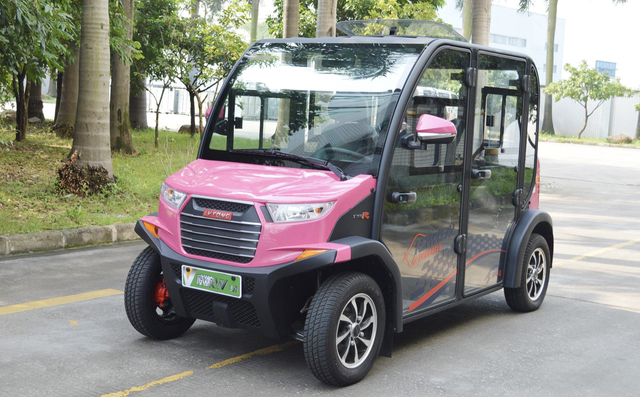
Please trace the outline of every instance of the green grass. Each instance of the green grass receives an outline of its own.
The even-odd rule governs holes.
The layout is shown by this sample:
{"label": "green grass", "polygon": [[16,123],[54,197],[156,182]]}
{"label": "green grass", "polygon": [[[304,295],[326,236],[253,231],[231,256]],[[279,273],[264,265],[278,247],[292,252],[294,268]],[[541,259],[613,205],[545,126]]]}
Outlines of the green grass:
{"label": "green grass", "polygon": [[56,188],[57,169],[62,165],[62,161],[69,153],[73,141],[59,138],[49,131],[50,125],[31,127],[25,142],[13,142],[16,133],[0,125],[0,235],[7,235],[92,226],[134,222],[141,217],[157,210],[160,185],[168,175],[180,169],[187,163],[195,159],[200,136],[191,137],[187,134],[160,131],[160,149],[153,146],[154,133],[152,129],[133,131],[134,148],[137,152],[135,156],[112,155],[114,173],[117,179],[111,193],[85,197],[79,197],[59,193]]}
{"label": "green grass", "polygon": [[[588,138],[584,137],[582,138],[572,137],[560,135],[553,135],[542,132],[539,138],[546,139],[553,139],[559,142],[564,143],[592,144],[590,145],[602,143],[603,144],[611,144],[606,139]],[[628,144],[619,144],[616,146],[640,146],[640,140],[635,140]]]}

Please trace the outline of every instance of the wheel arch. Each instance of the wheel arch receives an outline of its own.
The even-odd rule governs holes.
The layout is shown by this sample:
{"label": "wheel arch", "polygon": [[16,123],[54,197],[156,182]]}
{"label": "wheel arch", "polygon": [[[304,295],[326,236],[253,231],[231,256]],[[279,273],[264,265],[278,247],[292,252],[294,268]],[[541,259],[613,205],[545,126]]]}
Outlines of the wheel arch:
{"label": "wheel arch", "polygon": [[529,209],[523,213],[523,215],[515,227],[510,239],[507,251],[505,266],[504,287],[509,288],[516,288],[520,286],[521,282],[520,274],[521,274],[525,251],[529,240],[532,234],[538,234],[544,237],[550,249],[550,268],[552,265],[554,248],[553,225],[550,215],[544,211]]}

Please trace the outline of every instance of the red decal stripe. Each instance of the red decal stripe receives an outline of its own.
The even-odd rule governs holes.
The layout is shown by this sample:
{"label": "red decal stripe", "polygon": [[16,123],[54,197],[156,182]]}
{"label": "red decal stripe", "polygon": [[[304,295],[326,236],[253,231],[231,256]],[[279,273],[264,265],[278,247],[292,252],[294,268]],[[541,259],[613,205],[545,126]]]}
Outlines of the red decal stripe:
{"label": "red decal stripe", "polygon": [[[409,306],[408,313],[414,310],[417,308],[451,280],[457,273],[457,269],[451,273],[437,285]],[[491,250],[485,251],[477,255],[466,262],[466,268],[473,262],[480,257],[487,254],[495,252],[507,252],[504,250],[495,249]]]}

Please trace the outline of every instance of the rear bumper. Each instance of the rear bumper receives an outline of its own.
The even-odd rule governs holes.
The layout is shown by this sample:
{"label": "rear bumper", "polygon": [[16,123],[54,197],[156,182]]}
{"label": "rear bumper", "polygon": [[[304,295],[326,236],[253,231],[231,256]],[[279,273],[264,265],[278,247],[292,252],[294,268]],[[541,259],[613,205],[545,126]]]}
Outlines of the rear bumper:
{"label": "rear bumper", "polygon": [[[203,260],[188,258],[171,249],[160,239],[154,236],[138,221],[135,230],[147,243],[159,253],[166,285],[176,312],[180,316],[210,321],[229,328],[241,328],[260,331],[267,336],[278,338],[287,337],[290,333],[291,317],[292,309],[289,304],[290,300],[287,278],[332,265],[335,261],[337,252],[332,250],[303,260],[272,266],[248,268],[225,265]],[[182,287],[181,276],[181,265],[185,265],[242,276],[242,297],[238,299],[208,292]]]}

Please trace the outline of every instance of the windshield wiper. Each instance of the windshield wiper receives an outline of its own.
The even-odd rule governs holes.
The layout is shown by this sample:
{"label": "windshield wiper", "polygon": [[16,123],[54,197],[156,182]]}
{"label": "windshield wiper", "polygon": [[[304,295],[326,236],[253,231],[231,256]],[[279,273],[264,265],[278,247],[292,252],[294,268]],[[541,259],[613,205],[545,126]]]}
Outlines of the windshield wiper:
{"label": "windshield wiper", "polygon": [[270,157],[293,161],[299,163],[309,164],[315,167],[320,167],[331,171],[339,177],[341,181],[348,179],[347,175],[338,167],[334,165],[327,160],[323,160],[311,157],[306,157],[289,153],[287,153],[272,149],[238,149],[229,151],[232,153],[239,153]]}

